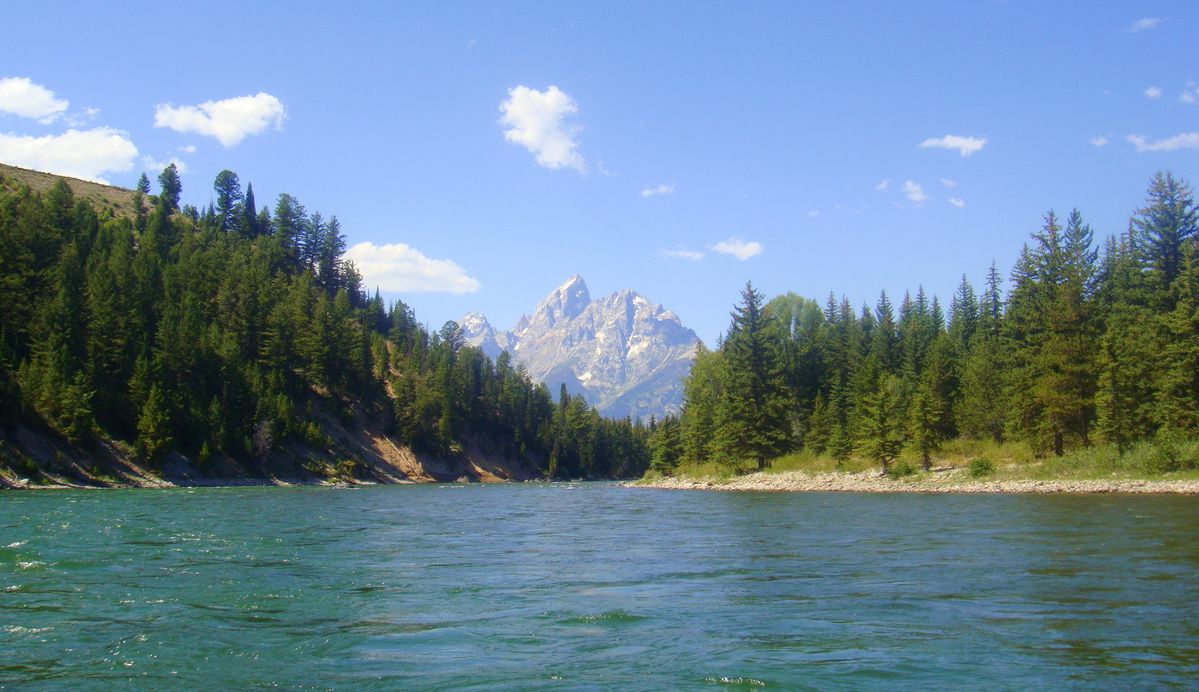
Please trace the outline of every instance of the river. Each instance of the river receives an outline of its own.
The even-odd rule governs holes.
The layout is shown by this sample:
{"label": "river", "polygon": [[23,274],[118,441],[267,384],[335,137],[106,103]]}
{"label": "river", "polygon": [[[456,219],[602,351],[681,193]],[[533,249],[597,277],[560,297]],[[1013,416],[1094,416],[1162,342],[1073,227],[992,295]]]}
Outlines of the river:
{"label": "river", "polygon": [[657,689],[682,688],[979,687],[1001,688],[1194,685],[1199,668],[1199,499],[1186,497],[866,494],[773,494],[665,491],[587,483],[11,492],[0,493],[0,685],[238,688],[253,686],[402,689]]}

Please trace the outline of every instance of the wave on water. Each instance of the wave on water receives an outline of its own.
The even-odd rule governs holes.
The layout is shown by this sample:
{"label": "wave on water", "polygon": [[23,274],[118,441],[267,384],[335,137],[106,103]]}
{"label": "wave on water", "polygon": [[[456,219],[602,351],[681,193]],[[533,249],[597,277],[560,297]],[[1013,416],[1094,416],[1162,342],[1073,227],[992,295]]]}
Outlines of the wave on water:
{"label": "wave on water", "polygon": [[595,614],[575,616],[561,620],[559,624],[568,625],[605,624],[622,624],[638,622],[649,619],[645,616],[639,615],[629,613],[619,609]]}

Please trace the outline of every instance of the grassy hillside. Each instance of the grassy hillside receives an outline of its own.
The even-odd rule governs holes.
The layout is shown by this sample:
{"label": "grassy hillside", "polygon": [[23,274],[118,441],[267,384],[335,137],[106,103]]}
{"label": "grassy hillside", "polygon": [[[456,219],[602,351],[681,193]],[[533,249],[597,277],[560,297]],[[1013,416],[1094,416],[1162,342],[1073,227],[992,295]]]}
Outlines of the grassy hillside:
{"label": "grassy hillside", "polygon": [[[33,192],[44,192],[52,187],[59,180],[65,181],[70,187],[77,200],[88,200],[97,211],[108,209],[116,215],[132,216],[134,212],[132,200],[133,191],[128,189],[22,168],[0,163],[0,191],[8,192],[15,191],[21,185],[28,186]],[[147,205],[152,202],[148,198]]]}

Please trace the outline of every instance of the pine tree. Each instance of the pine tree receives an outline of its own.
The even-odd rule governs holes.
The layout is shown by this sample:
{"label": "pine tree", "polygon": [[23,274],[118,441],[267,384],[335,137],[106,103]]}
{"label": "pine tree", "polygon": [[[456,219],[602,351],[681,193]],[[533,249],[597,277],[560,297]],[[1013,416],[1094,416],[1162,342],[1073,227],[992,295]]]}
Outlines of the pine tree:
{"label": "pine tree", "polygon": [[176,165],[172,162],[163,171],[158,178],[161,188],[159,198],[159,205],[164,216],[168,216],[178,210],[182,189]]}
{"label": "pine tree", "polygon": [[241,204],[242,192],[238,176],[234,172],[227,170],[222,170],[215,178],[213,186],[215,197],[215,213],[218,225],[222,232],[240,232],[243,219],[243,212]]}
{"label": "pine tree", "polygon": [[758,469],[764,469],[768,459],[785,451],[788,445],[786,399],[777,345],[770,337],[775,331],[771,325],[771,317],[765,309],[763,295],[748,282],[741,295],[743,299],[731,315],[732,323],[722,351],[728,365],[728,378],[726,391],[717,414],[718,420],[717,436],[719,448],[733,460],[746,459],[755,461]]}
{"label": "pine tree", "polygon": [[904,443],[901,427],[900,396],[901,381],[893,375],[888,375],[880,380],[878,388],[863,402],[861,420],[860,442],[862,451],[869,458],[879,463],[884,474],[889,470],[889,465],[898,455]]}
{"label": "pine tree", "polygon": [[148,463],[155,463],[172,444],[170,421],[164,398],[157,384],[153,384],[150,389],[137,423],[137,448],[141,459]]}
{"label": "pine tree", "polygon": [[1157,304],[1167,312],[1173,308],[1174,302],[1171,292],[1171,286],[1183,267],[1188,242],[1199,234],[1199,211],[1196,207],[1190,187],[1183,181],[1174,179],[1171,173],[1158,172],[1151,183],[1147,195],[1146,206],[1137,211],[1131,222],[1136,234],[1136,246],[1141,254],[1143,264],[1149,269]]}

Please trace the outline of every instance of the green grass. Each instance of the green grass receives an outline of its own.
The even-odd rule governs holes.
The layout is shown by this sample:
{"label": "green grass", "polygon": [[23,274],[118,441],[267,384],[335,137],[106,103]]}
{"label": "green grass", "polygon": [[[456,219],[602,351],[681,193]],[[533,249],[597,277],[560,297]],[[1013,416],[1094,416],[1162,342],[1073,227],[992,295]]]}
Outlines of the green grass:
{"label": "green grass", "polygon": [[[1163,435],[1152,441],[1142,442],[1128,449],[1121,455],[1115,445],[1105,443],[1070,451],[1062,457],[1036,458],[1026,443],[958,439],[947,442],[932,458],[933,469],[961,469],[967,471],[966,476],[988,481],[1035,480],[1160,479],[1199,479],[1199,438],[1183,438]],[[778,457],[770,462],[767,473],[799,471],[811,474],[882,471],[875,461],[856,456],[842,462],[827,456],[801,451]],[[751,464],[732,465],[709,462],[702,464],[682,464],[670,475],[687,478],[728,479],[754,470]],[[917,471],[907,479],[917,482],[928,474],[921,471],[919,455],[906,451],[891,464],[893,468],[909,467]],[[969,471],[981,470],[989,461],[994,470],[975,475]]]}

